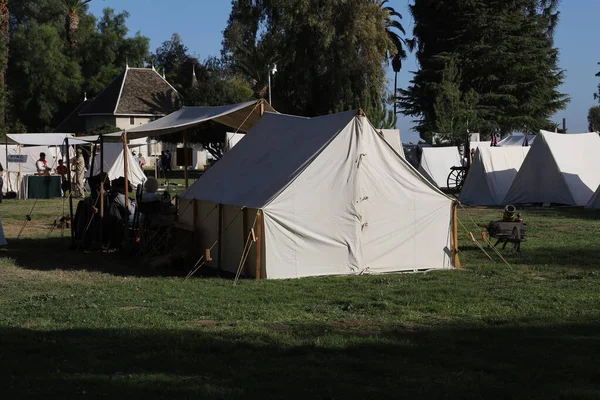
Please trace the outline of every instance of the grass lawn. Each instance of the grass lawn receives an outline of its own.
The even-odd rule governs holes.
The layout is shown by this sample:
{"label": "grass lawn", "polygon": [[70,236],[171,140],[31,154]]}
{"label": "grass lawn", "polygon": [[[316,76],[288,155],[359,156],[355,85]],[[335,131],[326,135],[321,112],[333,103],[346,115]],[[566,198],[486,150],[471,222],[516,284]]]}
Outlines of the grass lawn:
{"label": "grass lawn", "polygon": [[[0,214],[11,247],[0,251],[0,391],[5,399],[40,398],[120,398],[269,399],[273,398],[322,399],[596,399],[600,398],[600,236],[600,213],[574,209],[524,209],[529,237],[520,254],[504,251],[510,267],[499,261],[491,262],[461,234],[461,260],[466,269],[422,274],[320,278],[283,281],[242,281],[234,288],[232,280],[200,276],[187,280],[166,271],[150,270],[114,254],[68,252],[68,232],[55,231],[46,240],[49,224],[61,214],[61,200],[39,201],[21,240],[15,239],[33,202],[12,200],[0,204]],[[500,217],[501,209],[468,209],[477,224]],[[475,233],[475,227],[463,211],[460,219]]]}

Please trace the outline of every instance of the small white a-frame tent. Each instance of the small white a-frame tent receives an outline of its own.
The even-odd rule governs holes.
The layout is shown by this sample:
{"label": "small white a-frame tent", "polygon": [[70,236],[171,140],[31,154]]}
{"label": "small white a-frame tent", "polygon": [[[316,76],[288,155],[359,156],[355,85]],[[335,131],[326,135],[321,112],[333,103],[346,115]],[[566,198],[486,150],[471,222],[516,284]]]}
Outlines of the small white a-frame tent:
{"label": "small white a-frame tent", "polygon": [[528,152],[530,147],[509,146],[511,147],[479,147],[476,152],[474,158],[467,175],[464,185],[460,193],[459,199],[462,203],[472,205],[481,205],[490,206],[501,205]]}
{"label": "small white a-frame tent", "polygon": [[600,186],[599,186],[594,194],[586,205],[585,208],[594,209],[600,209]]}
{"label": "small white a-frame tent", "polygon": [[398,154],[404,158],[406,158],[404,152],[403,147],[401,142],[400,131],[399,129],[382,129],[379,130],[385,139],[390,145]]}
{"label": "small white a-frame tent", "polygon": [[573,134],[560,134],[541,131],[536,139],[513,182],[503,202],[505,204],[546,203],[552,203],[579,206],[586,205],[600,184],[600,143],[600,136],[595,133]]}
{"label": "small white a-frame tent", "polygon": [[308,118],[266,113],[240,142],[179,197],[179,224],[186,224],[198,232],[197,249],[213,248],[211,265],[235,273],[241,263],[246,238],[256,237],[243,270],[246,276],[271,279],[298,278],[312,276],[362,274],[452,268],[456,248],[453,219],[453,201],[427,182],[421,175],[396,153],[365,117],[351,111],[317,118]]}
{"label": "small white a-frame tent", "polygon": [[[104,157],[104,172],[106,172],[111,181],[123,176],[124,172],[124,153],[122,143],[103,143]],[[143,184],[146,180],[146,176],[134,158],[130,151],[127,151],[128,163],[128,170],[129,180],[132,184],[134,189],[139,184]],[[93,170],[88,170],[87,174],[88,178],[91,172],[95,175],[100,174],[100,164],[101,158],[98,153],[94,159],[94,166]]]}
{"label": "small white a-frame tent", "polygon": [[460,154],[456,146],[450,147],[426,147],[422,148],[422,155],[418,171],[431,182],[439,188],[447,188],[447,179],[451,171],[451,167],[462,165]]}

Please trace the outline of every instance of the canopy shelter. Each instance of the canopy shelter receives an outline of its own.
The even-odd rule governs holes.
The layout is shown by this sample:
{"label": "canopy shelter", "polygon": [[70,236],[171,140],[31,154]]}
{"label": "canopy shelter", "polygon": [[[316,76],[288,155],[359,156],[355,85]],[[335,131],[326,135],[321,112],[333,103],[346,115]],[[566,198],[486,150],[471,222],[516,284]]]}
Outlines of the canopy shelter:
{"label": "canopy shelter", "polygon": [[507,204],[542,203],[552,203],[579,206],[586,205],[600,184],[600,136],[596,133],[574,134],[560,134],[542,131],[528,153],[503,202]]}
{"label": "canopy shelter", "polygon": [[510,147],[479,147],[476,152],[469,170],[463,187],[460,193],[459,199],[463,204],[492,206],[501,205],[530,148],[526,147],[508,146]]}
{"label": "canopy shelter", "polygon": [[[233,272],[244,270],[246,275],[257,278],[278,279],[328,275],[344,275],[451,268],[455,260],[453,250],[453,201],[428,182],[395,151],[361,113],[352,111],[313,118],[267,113],[241,141],[179,197],[179,222],[199,233],[194,248],[205,249],[214,248],[207,258],[212,266]],[[245,244],[249,246],[248,256],[244,257]]]}
{"label": "canopy shelter", "polygon": [[61,146],[65,144],[65,139],[69,139],[69,145],[83,145],[88,143],[86,141],[75,139],[73,135],[68,133],[40,133],[12,134],[8,133],[6,144],[14,144],[26,146]]}
{"label": "canopy shelter", "polygon": [[433,184],[440,188],[447,188],[447,179],[451,171],[451,167],[462,165],[460,154],[457,147],[454,146],[450,147],[423,147],[419,168],[419,172]]}

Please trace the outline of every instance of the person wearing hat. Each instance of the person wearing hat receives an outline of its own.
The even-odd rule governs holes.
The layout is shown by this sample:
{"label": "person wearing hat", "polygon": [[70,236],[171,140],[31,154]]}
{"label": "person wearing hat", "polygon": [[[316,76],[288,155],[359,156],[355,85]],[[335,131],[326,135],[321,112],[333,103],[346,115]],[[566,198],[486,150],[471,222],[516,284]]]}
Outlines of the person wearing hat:
{"label": "person wearing hat", "polygon": [[37,175],[48,175],[51,169],[50,167],[49,169],[46,159],[46,154],[42,152],[41,154],[40,152],[40,157],[36,163]]}
{"label": "person wearing hat", "polygon": [[73,164],[74,177],[75,189],[75,197],[84,197],[85,195],[84,183],[86,170],[85,167],[85,162],[82,151],[79,147],[76,152],[77,155]]}

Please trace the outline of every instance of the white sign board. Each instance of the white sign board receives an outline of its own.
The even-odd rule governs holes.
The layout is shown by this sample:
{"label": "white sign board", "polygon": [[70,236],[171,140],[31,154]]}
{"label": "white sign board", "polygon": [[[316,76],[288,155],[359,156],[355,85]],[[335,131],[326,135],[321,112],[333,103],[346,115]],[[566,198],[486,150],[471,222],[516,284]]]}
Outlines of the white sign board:
{"label": "white sign board", "polygon": [[26,163],[28,155],[26,154],[18,155],[20,154],[8,154],[7,157],[7,162],[10,163]]}

